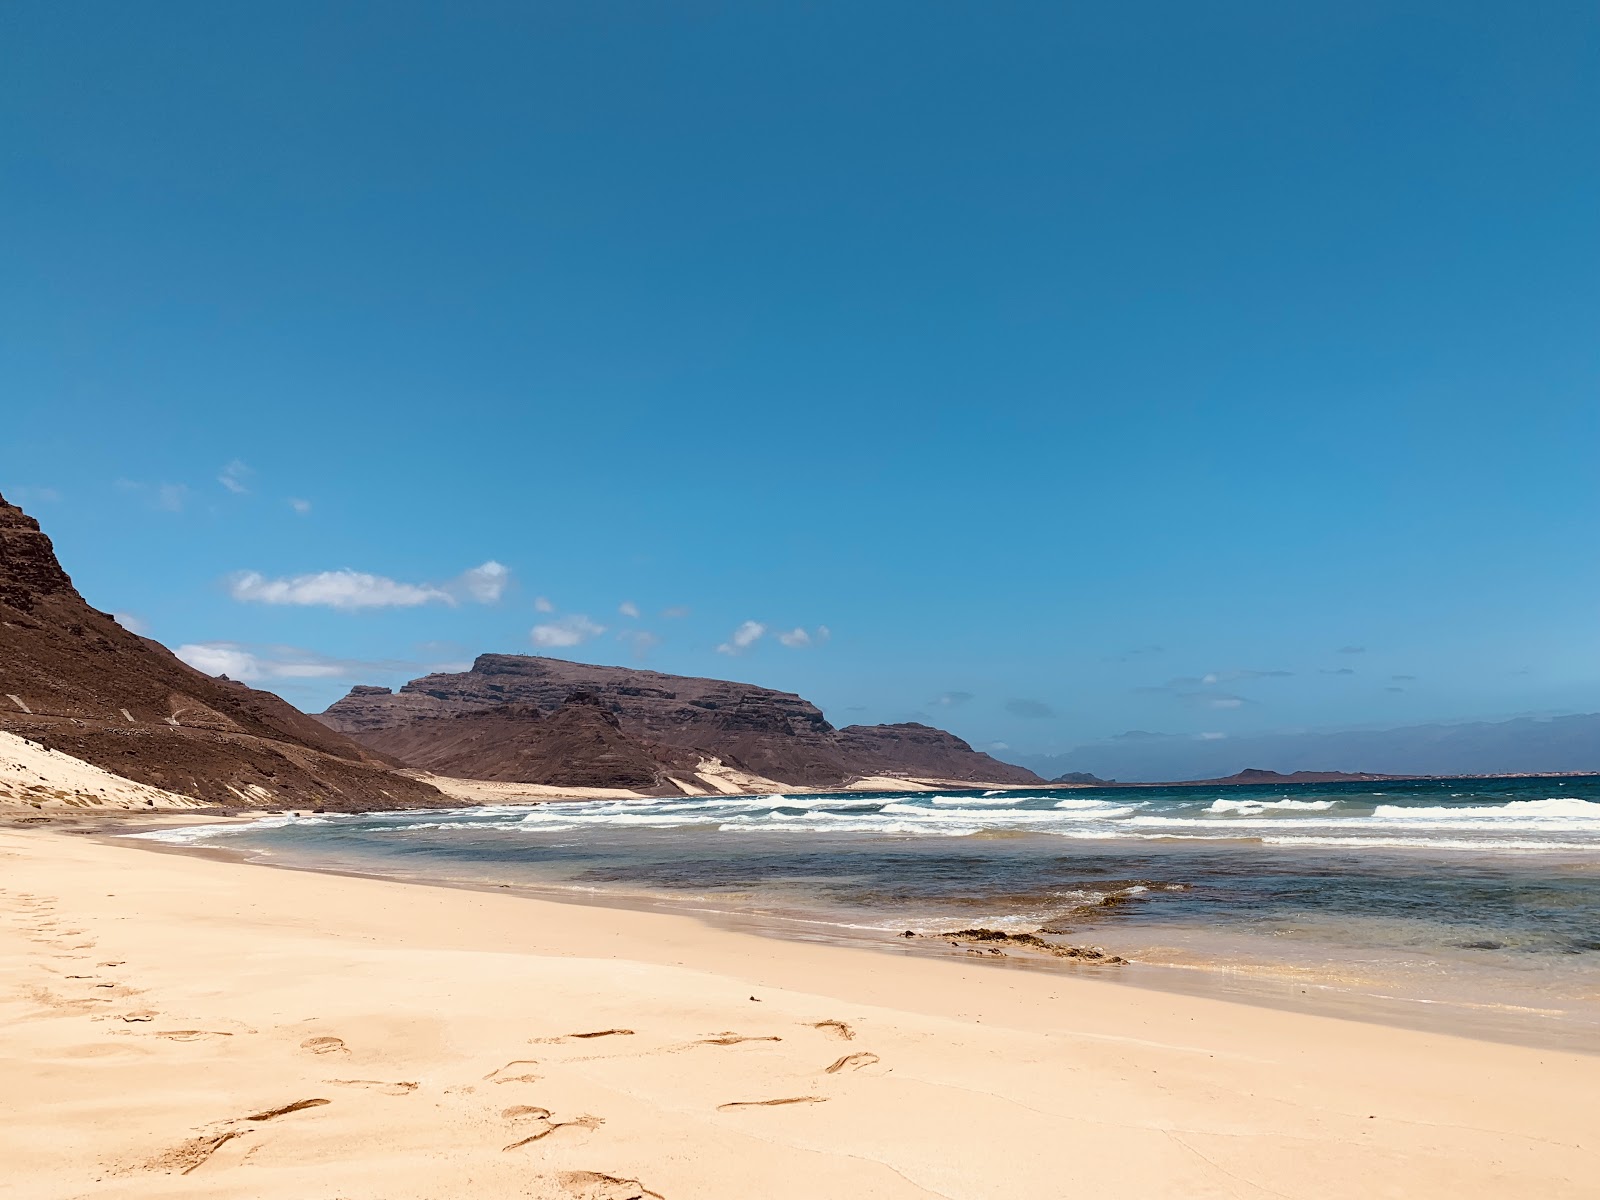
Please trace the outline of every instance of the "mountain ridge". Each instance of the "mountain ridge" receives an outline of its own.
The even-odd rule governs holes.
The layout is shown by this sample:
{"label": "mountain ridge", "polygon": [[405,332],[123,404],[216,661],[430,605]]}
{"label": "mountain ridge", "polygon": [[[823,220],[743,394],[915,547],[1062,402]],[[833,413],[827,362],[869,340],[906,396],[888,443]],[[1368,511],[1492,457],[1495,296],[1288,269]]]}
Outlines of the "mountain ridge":
{"label": "mountain ridge", "polygon": [[[560,711],[578,693],[615,717],[618,730],[638,743],[636,750],[660,764],[652,788],[672,788],[668,765],[681,768],[685,752],[716,759],[743,772],[789,786],[840,787],[862,777],[889,774],[989,783],[1042,784],[1031,770],[995,760],[949,732],[918,724],[833,727],[817,706],[792,693],[739,682],[577,662],[541,656],[488,653],[479,655],[468,671],[429,674],[393,690],[359,685],[317,717],[333,728],[418,769],[437,770],[443,761],[471,777],[502,779],[514,755],[509,746],[479,742],[476,757],[442,753],[451,727],[442,723],[511,706],[525,714],[500,728],[503,740],[538,741],[543,717]],[[542,772],[536,756],[524,756],[523,767],[535,774]],[[515,781],[544,783],[543,777]]]}

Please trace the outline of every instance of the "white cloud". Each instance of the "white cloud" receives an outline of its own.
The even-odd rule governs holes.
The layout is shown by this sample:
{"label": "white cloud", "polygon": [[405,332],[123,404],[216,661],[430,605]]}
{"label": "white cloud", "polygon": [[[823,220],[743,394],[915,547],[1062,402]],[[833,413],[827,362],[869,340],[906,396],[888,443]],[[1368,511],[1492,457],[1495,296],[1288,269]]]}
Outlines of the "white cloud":
{"label": "white cloud", "polygon": [[692,611],[689,607],[680,605],[670,607],[662,611],[661,616],[668,619],[680,619],[688,617]]}
{"label": "white cloud", "polygon": [[641,614],[638,606],[631,601],[624,601],[618,607],[618,612],[623,616],[632,619],[638,619]]}
{"label": "white cloud", "polygon": [[252,469],[238,459],[234,459],[225,466],[217,477],[218,482],[229,491],[235,494],[246,494],[250,491],[249,480],[254,473]]}
{"label": "white cloud", "polygon": [[455,604],[454,598],[444,591],[431,585],[406,583],[371,574],[344,569],[270,580],[258,572],[246,571],[232,577],[228,588],[234,600],[278,605],[323,606],[346,610],[388,607],[413,607],[436,602]]}
{"label": "white cloud", "polygon": [[227,675],[231,678],[243,681],[259,680],[265,673],[264,667],[254,655],[234,643],[217,642],[181,645],[174,651],[178,658],[208,675]]}
{"label": "white cloud", "polygon": [[461,583],[472,598],[479,603],[489,604],[498,602],[503,595],[511,574],[509,568],[494,560],[489,560],[479,566],[470,569],[461,575]]}
{"label": "white cloud", "polygon": [[287,503],[295,513],[302,516],[308,515],[312,510],[312,502],[302,498],[290,498]]}
{"label": "white cloud", "polygon": [[138,635],[144,635],[148,630],[148,626],[143,620],[132,614],[118,612],[112,614],[114,620],[126,630],[131,633]]}
{"label": "white cloud", "polygon": [[432,603],[456,605],[462,596],[486,605],[500,600],[510,580],[510,569],[492,559],[469,570],[445,586],[405,582],[365,572],[344,569],[271,579],[256,571],[242,571],[228,578],[229,594],[237,601],[277,605],[320,606],[351,611],[370,608],[415,607]]}
{"label": "white cloud", "polygon": [[241,681],[342,679],[357,682],[383,676],[407,676],[436,671],[463,670],[470,664],[426,662],[405,659],[361,660],[334,658],[315,651],[285,645],[258,645],[224,641],[180,645],[175,652],[180,659],[208,674],[224,674]]}
{"label": "white cloud", "polygon": [[570,615],[553,622],[537,625],[530,631],[530,637],[535,645],[546,648],[562,648],[576,646],[605,632],[605,627],[594,622],[584,615]]}
{"label": "white cloud", "polygon": [[553,602],[544,596],[537,596],[534,601],[534,606],[535,610],[541,613],[553,613],[556,608]]}
{"label": "white cloud", "polygon": [[814,633],[800,626],[788,631],[781,631],[776,634],[778,641],[787,648],[802,648],[825,643],[831,635],[827,626],[818,626]]}
{"label": "white cloud", "polygon": [[743,653],[756,643],[767,631],[766,626],[754,620],[747,620],[736,629],[728,641],[716,647],[717,652],[730,655],[738,655]]}

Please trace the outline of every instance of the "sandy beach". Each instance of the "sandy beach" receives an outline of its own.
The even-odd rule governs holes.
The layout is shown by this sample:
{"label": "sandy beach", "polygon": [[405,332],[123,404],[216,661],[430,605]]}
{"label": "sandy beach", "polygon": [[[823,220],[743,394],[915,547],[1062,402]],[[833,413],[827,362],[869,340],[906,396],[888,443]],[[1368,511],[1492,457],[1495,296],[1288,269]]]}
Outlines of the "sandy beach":
{"label": "sandy beach", "polygon": [[0,831],[0,959],[4,964],[0,1152],[14,1196],[489,1197],[991,1197],[1125,1194],[1186,1197],[1591,1196],[1600,1185],[1594,1058],[1135,989],[1066,973],[1032,973],[768,939],[713,929],[682,916],[557,904],[514,896],[288,871],[97,841],[49,829]]}

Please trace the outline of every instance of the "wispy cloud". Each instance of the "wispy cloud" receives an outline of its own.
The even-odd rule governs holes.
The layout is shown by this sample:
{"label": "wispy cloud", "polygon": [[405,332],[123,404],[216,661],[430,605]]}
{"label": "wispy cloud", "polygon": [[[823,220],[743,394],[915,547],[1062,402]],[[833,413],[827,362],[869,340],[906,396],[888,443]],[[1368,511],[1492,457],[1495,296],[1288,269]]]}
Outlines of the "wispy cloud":
{"label": "wispy cloud", "polygon": [[253,469],[238,459],[234,459],[223,468],[217,477],[217,481],[230,492],[237,495],[249,494],[250,489],[250,481],[254,473]]}
{"label": "wispy cloud", "polygon": [[287,502],[290,508],[298,515],[305,516],[311,513],[313,506],[311,501],[301,498],[290,498]]}
{"label": "wispy cloud", "polygon": [[1054,717],[1055,713],[1052,707],[1046,703],[1035,699],[1018,698],[1006,701],[1004,707],[1006,712],[1014,716],[1029,719],[1045,719]]}
{"label": "wispy cloud", "polygon": [[143,635],[148,632],[148,626],[145,621],[133,614],[118,612],[112,614],[114,620],[127,631],[137,635]]}
{"label": "wispy cloud", "polygon": [[813,633],[800,626],[790,630],[777,632],[776,636],[781,645],[790,648],[804,648],[825,643],[832,634],[827,626],[818,626]]}
{"label": "wispy cloud", "polygon": [[633,619],[638,619],[641,614],[637,605],[631,601],[623,601],[618,607],[619,614],[626,618]]}
{"label": "wispy cloud", "polygon": [[669,607],[661,612],[661,617],[668,619],[682,619],[688,617],[691,613],[691,609],[687,606],[678,605]]}
{"label": "wispy cloud", "polygon": [[1399,682],[1409,682],[1414,681],[1418,678],[1414,675],[1408,674],[1393,674],[1390,679]]}
{"label": "wispy cloud", "polygon": [[278,645],[261,645],[228,641],[211,641],[179,645],[175,652],[178,658],[206,674],[221,675],[247,683],[277,680],[347,680],[355,682],[379,677],[464,669],[467,664],[450,662],[431,662],[407,659],[366,660],[338,658],[298,647]]}
{"label": "wispy cloud", "polygon": [[510,580],[511,573],[509,568],[495,560],[490,560],[466,571],[460,578],[460,584],[470,598],[481,604],[497,603],[502,597]]}
{"label": "wispy cloud", "polygon": [[634,659],[641,661],[647,658],[652,650],[661,643],[661,638],[653,632],[642,630],[624,630],[617,635],[619,639],[628,645]]}
{"label": "wispy cloud", "polygon": [[974,698],[973,693],[962,691],[950,691],[942,694],[932,701],[933,705],[943,707],[957,707],[965,704]]}
{"label": "wispy cloud", "polygon": [[184,511],[190,491],[186,485],[179,483],[159,483],[153,484],[122,479],[115,482],[119,489],[137,495],[150,507],[162,512],[177,513]]}
{"label": "wispy cloud", "polygon": [[1366,647],[1357,645],[1346,645],[1339,648],[1337,653],[1347,655],[1354,655],[1361,654],[1366,652]]}
{"label": "wispy cloud", "polygon": [[510,575],[509,569],[492,559],[442,586],[429,583],[409,583],[370,573],[343,569],[272,579],[256,571],[242,571],[228,578],[229,595],[239,602],[308,607],[326,607],[349,611],[366,609],[416,607],[437,602],[453,606],[463,597],[485,605],[500,599]]}
{"label": "wispy cloud", "polygon": [[1355,669],[1347,667],[1341,667],[1333,669],[1321,669],[1319,673],[1326,675],[1344,676],[1348,676],[1356,674]]}
{"label": "wispy cloud", "polygon": [[717,652],[729,655],[743,654],[758,642],[767,632],[765,624],[752,620],[747,620],[736,629],[727,641],[717,646]]}
{"label": "wispy cloud", "polygon": [[1252,703],[1248,698],[1232,694],[1215,692],[1190,692],[1178,694],[1178,698],[1185,703],[1195,707],[1217,710],[1231,710],[1240,708]]}
{"label": "wispy cloud", "polygon": [[569,648],[583,643],[604,633],[607,629],[584,615],[576,614],[563,617],[552,622],[535,625],[530,632],[530,638],[535,645],[544,648]]}
{"label": "wispy cloud", "polygon": [[535,611],[548,614],[556,611],[556,607],[554,603],[543,595],[535,597],[533,604]]}
{"label": "wispy cloud", "polygon": [[269,580],[259,572],[247,571],[236,574],[229,582],[230,595],[237,601],[277,605],[322,606],[345,610],[392,607],[414,607],[431,603],[455,604],[455,599],[448,592],[430,585],[407,583],[368,573],[344,569]]}

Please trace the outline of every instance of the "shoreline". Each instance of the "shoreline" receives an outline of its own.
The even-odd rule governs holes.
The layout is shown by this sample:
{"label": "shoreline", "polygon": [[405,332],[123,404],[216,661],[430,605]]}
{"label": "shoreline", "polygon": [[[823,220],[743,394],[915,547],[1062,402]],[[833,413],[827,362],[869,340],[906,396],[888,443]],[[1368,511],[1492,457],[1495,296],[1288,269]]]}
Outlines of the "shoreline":
{"label": "shoreline", "polygon": [[997,971],[979,963],[874,952],[724,931],[685,917],[299,870],[276,871],[36,829],[1,830],[0,949],[15,987],[0,1006],[0,1053],[17,1067],[0,1126],[0,1153],[35,1194],[198,1195],[408,1197],[525,1195],[617,1200],[627,1197],[994,1197],[1058,1193],[1068,1172],[1075,1190],[1300,1197],[1590,1195],[1597,1181],[1591,1057],[1126,987],[1054,972]]}
{"label": "shoreline", "polygon": [[[1047,973],[1090,982],[1427,1033],[1439,1033],[1518,1046],[1600,1056],[1600,1025],[1544,1010],[1469,1000],[1384,994],[1359,988],[1219,959],[1202,963],[1166,963],[1132,959],[1115,965],[1070,961],[1008,950],[1004,958],[980,953],[969,943],[949,943],[937,932],[920,933],[915,940],[876,929],[851,927],[821,918],[712,907],[644,889],[633,892],[565,888],[555,884],[507,883],[306,864],[278,858],[265,850],[131,838],[133,832],[83,831],[85,836],[107,845],[132,844],[137,849],[286,871],[512,897],[583,909],[663,914],[695,922],[710,930],[752,935],[781,942],[849,948],[895,958],[976,963],[979,969]],[[188,822],[166,821],[156,828],[183,827]]]}

